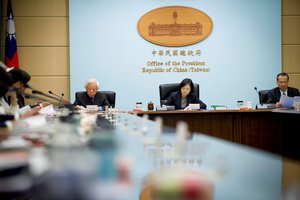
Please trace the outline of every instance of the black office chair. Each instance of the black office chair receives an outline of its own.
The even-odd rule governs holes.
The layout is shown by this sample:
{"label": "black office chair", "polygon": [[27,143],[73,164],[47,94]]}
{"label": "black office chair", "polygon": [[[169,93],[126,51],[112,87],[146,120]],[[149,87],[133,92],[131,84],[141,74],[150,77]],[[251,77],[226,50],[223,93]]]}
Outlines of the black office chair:
{"label": "black office chair", "polygon": [[[105,95],[111,107],[112,105],[113,109],[115,107],[116,97],[116,93],[113,91],[98,91],[101,93]],[[79,91],[81,92],[76,92],[75,95],[76,97],[82,93],[85,93],[85,91]]]}
{"label": "black office chair", "polygon": [[257,93],[259,94],[259,102],[262,106],[262,104],[267,104],[269,90],[261,90]]}
{"label": "black office chair", "polygon": [[99,92],[105,95],[106,95],[107,98],[110,105],[111,106],[114,108],[115,107],[116,97],[116,93],[113,91],[101,91]]}
{"label": "black office chair", "polygon": [[[181,83],[170,83],[168,84],[160,84],[159,86],[160,100],[161,106],[163,105],[166,100],[171,94],[171,93],[176,92],[179,90],[179,84]],[[194,84],[194,91],[195,95],[199,98],[200,91],[199,86],[199,84],[195,83]]]}

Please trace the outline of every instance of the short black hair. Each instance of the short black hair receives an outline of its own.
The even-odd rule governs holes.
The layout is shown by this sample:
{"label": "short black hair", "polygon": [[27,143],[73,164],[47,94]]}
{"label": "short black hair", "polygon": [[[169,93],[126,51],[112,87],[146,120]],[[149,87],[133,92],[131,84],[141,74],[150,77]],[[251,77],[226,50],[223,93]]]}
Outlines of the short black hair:
{"label": "short black hair", "polygon": [[31,78],[29,74],[25,71],[21,69],[17,68],[13,68],[13,69],[9,71],[10,74],[13,80],[13,84],[14,83],[21,81],[21,82],[26,84],[27,83],[29,82]]}
{"label": "short black hair", "polygon": [[194,93],[194,85],[192,80],[188,78],[184,78],[186,79],[183,79],[179,85],[179,91],[181,91],[181,88],[185,86],[186,85],[190,85],[191,89],[190,94],[189,92],[188,96]]}
{"label": "short black hair", "polygon": [[13,84],[14,83],[21,81],[22,81],[22,74],[20,70],[16,68],[14,68],[10,70],[9,73],[11,76],[13,80]]}
{"label": "short black hair", "polygon": [[287,76],[288,81],[289,79],[289,75],[287,74],[288,73],[282,72],[278,74],[277,77],[277,82],[279,77],[280,76]]}
{"label": "short black hair", "polygon": [[31,77],[26,71],[22,70],[21,69],[22,77],[22,81],[25,85],[26,84],[31,80]]}
{"label": "short black hair", "polygon": [[9,73],[7,72],[6,71],[6,70],[1,67],[0,68],[0,82],[5,85],[10,86],[13,84],[13,80]]}

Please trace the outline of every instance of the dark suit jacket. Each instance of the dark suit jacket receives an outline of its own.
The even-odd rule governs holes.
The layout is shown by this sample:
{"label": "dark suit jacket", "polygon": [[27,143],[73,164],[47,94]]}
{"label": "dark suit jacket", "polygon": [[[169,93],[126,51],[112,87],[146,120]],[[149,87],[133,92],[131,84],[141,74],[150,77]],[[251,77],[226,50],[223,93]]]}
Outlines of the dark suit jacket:
{"label": "dark suit jacket", "polygon": [[17,96],[19,108],[21,108],[25,106],[25,100],[22,94],[18,92],[17,91]]}
{"label": "dark suit jacket", "polygon": [[[178,92],[172,93],[171,94],[166,100],[163,104],[166,105],[174,105],[175,107],[175,109],[182,109],[181,106],[181,94],[178,90]],[[200,99],[195,96],[195,94],[194,94],[187,96],[187,106],[191,103],[199,103],[200,105],[200,109],[206,109],[207,105],[200,100]]]}
{"label": "dark suit jacket", "polygon": [[14,120],[14,115],[6,114],[0,114],[0,122],[4,122],[8,120]]}
{"label": "dark suit jacket", "polygon": [[75,100],[73,104],[74,106],[79,105],[86,107],[88,105],[95,105],[103,107],[106,106],[110,106],[110,105],[105,95],[99,92],[98,91],[94,97],[94,102],[92,102],[92,100],[88,95],[86,92],[77,92],[75,96]]}
{"label": "dark suit jacket", "polygon": [[6,122],[8,120],[14,120],[14,115],[6,114],[0,114],[0,128],[2,128],[6,127],[5,121]]}
{"label": "dark suit jacket", "polygon": [[[280,101],[281,93],[279,87],[276,87],[269,91],[268,96],[267,104],[268,103],[276,103]],[[297,88],[289,87],[287,89],[287,94],[289,97],[300,96],[299,90]]]}

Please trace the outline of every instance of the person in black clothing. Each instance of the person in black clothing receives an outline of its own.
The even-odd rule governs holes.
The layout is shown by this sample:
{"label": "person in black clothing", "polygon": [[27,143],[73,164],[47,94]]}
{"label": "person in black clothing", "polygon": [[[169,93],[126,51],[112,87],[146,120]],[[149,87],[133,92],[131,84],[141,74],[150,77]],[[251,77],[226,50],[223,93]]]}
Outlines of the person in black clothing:
{"label": "person in black clothing", "polygon": [[290,97],[299,96],[300,96],[299,90],[296,88],[290,87],[288,86],[289,80],[289,76],[287,73],[283,72],[282,72],[277,75],[277,84],[278,86],[270,90],[268,94],[268,98],[267,103],[269,104],[274,103],[272,104],[276,104],[276,108],[282,107],[281,106],[281,104],[279,103],[281,96],[282,95],[286,95]]}
{"label": "person in black clothing", "polygon": [[188,78],[187,78],[183,80],[182,81],[179,85],[179,91],[172,93],[171,94],[166,100],[165,105],[174,105],[175,107],[175,109],[183,109],[187,110],[190,108],[188,107],[190,103],[199,103],[200,105],[200,109],[206,109],[206,104],[201,101],[194,93],[194,85],[192,80]]}
{"label": "person in black clothing", "polygon": [[[16,92],[17,102],[19,106],[19,108],[21,108],[25,106],[25,100],[23,94],[28,85],[27,85],[31,78],[31,76],[24,70],[16,68],[13,68],[13,69],[9,71],[9,73],[11,76],[13,80],[13,88],[15,88]],[[9,100],[10,102],[10,99]]]}
{"label": "person in black clothing", "polygon": [[96,105],[103,108],[104,106],[108,106],[109,107],[110,105],[105,95],[98,91],[99,89],[99,82],[95,79],[90,79],[85,83],[86,92],[77,92],[75,96],[75,100],[73,104],[74,105],[76,109],[81,109],[81,106],[86,107],[88,106],[86,105]]}

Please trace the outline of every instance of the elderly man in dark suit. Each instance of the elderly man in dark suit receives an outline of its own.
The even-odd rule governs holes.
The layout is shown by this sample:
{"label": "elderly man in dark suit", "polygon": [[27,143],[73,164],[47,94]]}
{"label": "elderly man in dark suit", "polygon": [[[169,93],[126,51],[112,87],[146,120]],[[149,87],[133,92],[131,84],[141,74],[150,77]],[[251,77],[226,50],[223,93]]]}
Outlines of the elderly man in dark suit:
{"label": "elderly man in dark suit", "polygon": [[80,106],[87,107],[87,105],[96,105],[103,108],[103,107],[107,106],[109,107],[110,105],[105,95],[99,92],[99,82],[95,79],[90,79],[85,83],[86,92],[77,92],[75,95],[75,100],[73,104],[75,107],[75,108],[79,109],[82,107]]}
{"label": "elderly man in dark suit", "polygon": [[271,89],[268,94],[268,99],[267,103],[272,103],[276,104],[276,108],[282,107],[281,106],[281,104],[279,103],[281,95],[286,95],[290,97],[299,96],[300,96],[299,90],[297,88],[289,87],[288,84],[289,80],[289,76],[287,73],[283,72],[277,75],[277,83],[278,87]]}

